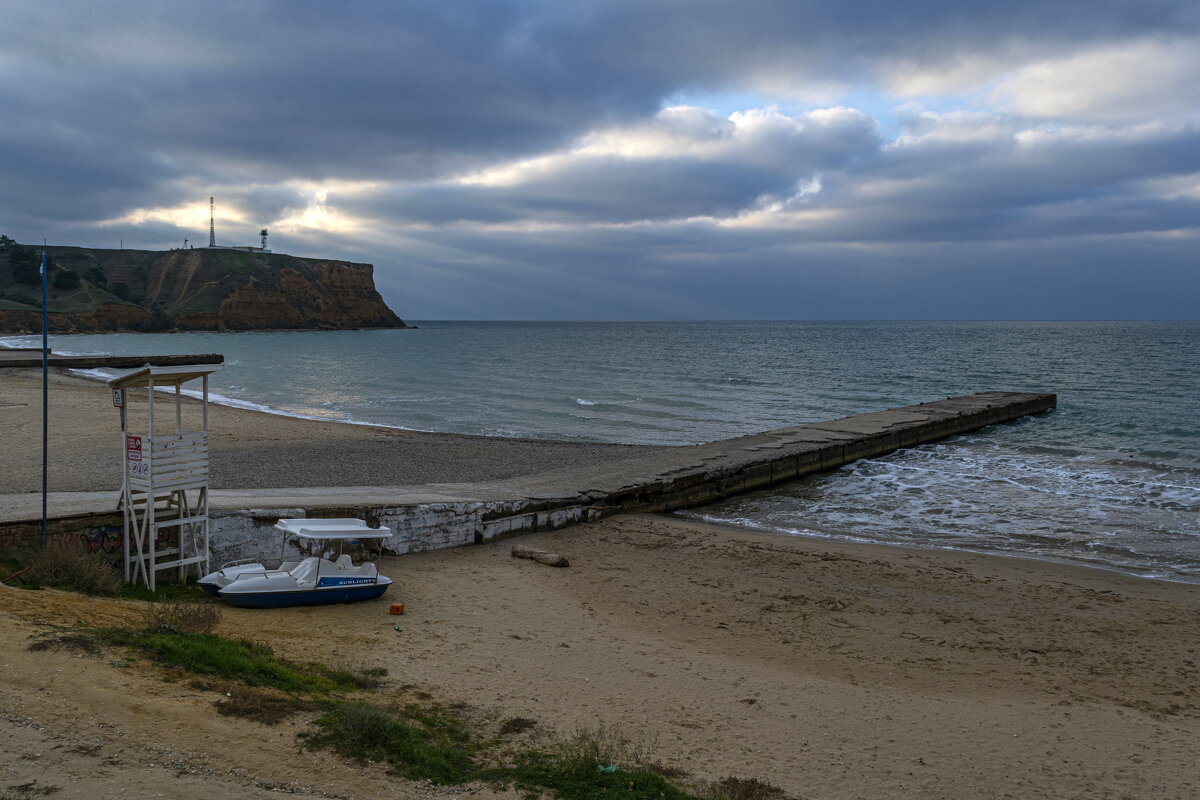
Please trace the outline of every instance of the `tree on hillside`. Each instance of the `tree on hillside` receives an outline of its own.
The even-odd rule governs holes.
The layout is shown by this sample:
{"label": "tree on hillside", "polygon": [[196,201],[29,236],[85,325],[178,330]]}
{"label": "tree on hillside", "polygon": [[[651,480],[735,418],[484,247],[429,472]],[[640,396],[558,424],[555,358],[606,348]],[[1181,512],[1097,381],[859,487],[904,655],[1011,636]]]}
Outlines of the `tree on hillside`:
{"label": "tree on hillside", "polygon": [[0,248],[6,248],[16,244],[15,240],[12,239],[6,235],[0,234]]}
{"label": "tree on hillside", "polygon": [[79,274],[72,270],[63,268],[56,271],[51,282],[53,288],[60,290],[71,290],[79,288],[81,281]]}
{"label": "tree on hillside", "polygon": [[132,302],[135,302],[135,295],[129,284],[123,281],[117,281],[111,288],[111,292],[120,299]]}
{"label": "tree on hillside", "polygon": [[85,277],[92,283],[99,286],[107,286],[107,276],[104,270],[98,266],[92,266],[87,272]]}
{"label": "tree on hillside", "polygon": [[9,261],[12,267],[12,276],[15,283],[35,285],[40,283],[40,255],[34,248],[18,244],[6,245],[9,255]]}

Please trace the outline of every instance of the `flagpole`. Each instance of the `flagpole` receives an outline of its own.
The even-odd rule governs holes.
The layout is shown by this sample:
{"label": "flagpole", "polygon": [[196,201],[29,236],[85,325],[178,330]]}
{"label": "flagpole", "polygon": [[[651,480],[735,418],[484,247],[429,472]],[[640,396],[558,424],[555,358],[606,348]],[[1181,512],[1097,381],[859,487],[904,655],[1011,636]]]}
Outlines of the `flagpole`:
{"label": "flagpole", "polygon": [[48,278],[46,253],[43,249],[40,269],[42,289],[42,345],[43,399],[42,464],[42,525],[41,546],[44,551],[48,546],[47,498],[48,479],[48,357],[49,353],[48,339],[47,286]]}

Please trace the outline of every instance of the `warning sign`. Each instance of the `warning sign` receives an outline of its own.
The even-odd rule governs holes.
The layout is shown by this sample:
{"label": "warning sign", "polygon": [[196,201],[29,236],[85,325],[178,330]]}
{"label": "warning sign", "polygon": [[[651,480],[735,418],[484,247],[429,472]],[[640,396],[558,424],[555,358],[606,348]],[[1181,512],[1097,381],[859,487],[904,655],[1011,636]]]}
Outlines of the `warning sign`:
{"label": "warning sign", "polygon": [[142,461],[142,437],[139,436],[127,435],[127,461]]}
{"label": "warning sign", "polygon": [[112,389],[113,402],[113,406],[118,408],[123,407],[123,389]]}

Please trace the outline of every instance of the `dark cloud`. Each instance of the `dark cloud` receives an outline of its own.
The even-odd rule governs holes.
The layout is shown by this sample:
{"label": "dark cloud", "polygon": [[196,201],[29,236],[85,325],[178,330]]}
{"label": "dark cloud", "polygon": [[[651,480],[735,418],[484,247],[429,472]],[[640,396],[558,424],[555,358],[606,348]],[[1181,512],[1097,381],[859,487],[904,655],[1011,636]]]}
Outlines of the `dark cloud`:
{"label": "dark cloud", "polygon": [[[748,316],[877,316],[896,302],[914,316],[1005,315],[1112,309],[1103,292],[1123,294],[1150,316],[1178,314],[1180,294],[1196,286],[1182,266],[1195,243],[1200,187],[1200,113],[1193,88],[1199,76],[1200,6],[1194,2],[1077,0],[994,3],[663,0],[659,2],[309,2],[0,2],[0,230],[19,239],[162,246],[206,234],[170,211],[213,195],[241,221],[222,221],[222,240],[241,241],[271,222],[276,248],[378,262],[380,283],[406,315],[567,317]],[[1004,289],[974,295],[976,264],[1024,281],[1038,259],[1067,290],[1034,298]],[[742,92],[778,100],[782,109],[728,117],[693,108],[662,108],[671,97]],[[886,120],[836,106],[848,97],[867,97],[878,117],[912,95],[919,107]],[[939,95],[927,105],[968,110],[920,114],[922,95]],[[1154,64],[1145,78],[1127,73],[1130,64]]]}

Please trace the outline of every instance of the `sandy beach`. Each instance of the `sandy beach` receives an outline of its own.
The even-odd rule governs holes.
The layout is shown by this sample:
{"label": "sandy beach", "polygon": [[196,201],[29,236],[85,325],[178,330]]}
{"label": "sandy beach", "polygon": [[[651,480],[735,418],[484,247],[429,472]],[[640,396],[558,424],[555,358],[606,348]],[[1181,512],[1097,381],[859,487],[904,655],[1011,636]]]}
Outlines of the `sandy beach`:
{"label": "sandy beach", "polygon": [[[212,464],[209,482],[213,488],[269,488],[338,486],[389,486],[487,481],[535,473],[566,466],[626,458],[656,447],[501,438],[418,432],[343,423],[315,421],[212,404],[210,410]],[[121,448],[119,415],[104,384],[57,370],[51,373],[50,413],[51,425],[49,487],[54,492],[119,490],[121,483]],[[4,369],[0,371],[0,424],[6,453],[26,455],[0,459],[0,495],[41,491],[41,371],[36,369]],[[130,401],[144,408],[144,393]]]}
{"label": "sandy beach", "polygon": [[[666,517],[630,515],[490,544],[386,559],[380,569],[397,582],[385,599],[352,605],[261,611],[226,608],[219,633],[262,641],[294,659],[388,668],[389,680],[378,698],[401,700],[416,690],[498,719],[517,715],[536,720],[544,737],[602,724],[651,741],[657,758],[701,782],[734,775],[771,781],[796,798],[1185,798],[1200,795],[1195,749],[1200,733],[1200,588],[1039,561],[767,535]],[[51,626],[139,624],[142,605],[59,592],[0,589],[0,788],[33,783],[60,798],[267,797],[282,789],[303,797],[458,797],[465,792],[418,785],[388,776],[380,765],[358,765],[296,747],[308,717],[275,727],[216,715],[214,693],[164,679],[153,667],[116,649],[97,657],[25,648]],[[213,463],[233,463],[264,446],[311,461],[328,482],[354,483],[349,464],[321,458],[342,446],[401,475],[469,475],[556,466],[554,459],[601,458],[631,449],[410,434],[217,409]],[[57,377],[55,406],[78,427],[55,444],[78,456],[53,479],[57,488],[91,488],[90,468],[111,481],[116,418],[99,384]],[[0,379],[6,445],[30,435],[30,392],[40,375],[15,372]],[[509,557],[514,541],[567,555],[571,568],[555,569]],[[5,460],[0,485],[27,487],[30,467]],[[281,471],[254,480],[313,480]],[[404,617],[389,616],[388,602],[406,603]]]}
{"label": "sandy beach", "polygon": [[[701,779],[735,775],[770,780],[798,798],[1186,798],[1200,791],[1194,748],[1200,734],[1200,691],[1197,687],[1198,588],[1034,561],[774,537],[656,517],[628,516],[520,540],[567,555],[572,567],[558,570],[509,557],[509,542],[388,559],[382,568],[398,582],[390,597],[364,604],[261,612],[228,608],[220,632],[267,642],[291,657],[387,667],[391,679],[384,698],[413,685],[445,702],[463,702],[492,715],[532,717],[547,732],[605,723],[653,741],[659,758]],[[264,785],[291,785],[301,797],[448,796],[385,776],[381,767],[344,765],[326,754],[298,753],[294,737],[305,721],[272,729],[215,715],[213,694],[160,680],[151,669],[112,652],[98,659],[24,650],[29,637],[50,625],[136,623],[139,604],[98,600],[51,591],[0,590],[0,630],[5,654],[0,699],[4,786],[29,782],[62,787],[56,798],[93,797],[119,787],[126,797],[158,797],[168,781],[174,797],[253,796]],[[404,617],[387,615],[388,600],[407,603]]]}

